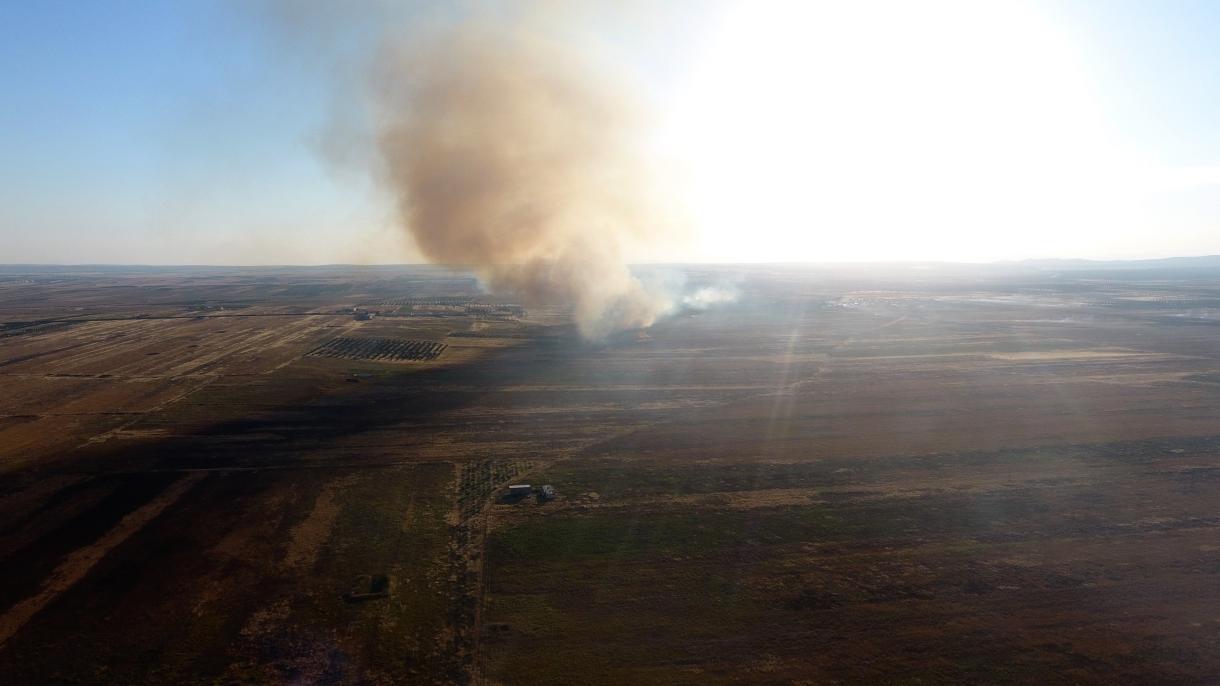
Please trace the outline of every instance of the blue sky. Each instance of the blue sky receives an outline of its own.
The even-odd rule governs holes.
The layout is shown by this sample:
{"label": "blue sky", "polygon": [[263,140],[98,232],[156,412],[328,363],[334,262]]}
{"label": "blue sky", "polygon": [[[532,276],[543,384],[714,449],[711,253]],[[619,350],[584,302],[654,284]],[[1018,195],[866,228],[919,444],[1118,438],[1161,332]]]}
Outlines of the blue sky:
{"label": "blue sky", "polygon": [[275,261],[282,240],[297,244],[284,250],[286,261],[330,261],[325,254],[312,255],[308,244],[343,228],[345,221],[366,222],[377,215],[363,208],[366,193],[360,184],[334,177],[310,143],[326,117],[328,84],[311,70],[277,54],[279,38],[234,5],[193,2],[61,2],[6,3],[0,11],[0,89],[5,95],[0,117],[0,202],[7,210],[0,229],[0,261],[139,262],[186,262]]}
{"label": "blue sky", "polygon": [[1220,3],[1203,1],[1142,2],[1135,0],[1099,0],[1092,2],[1050,3],[1049,8],[1076,34],[1109,111],[1126,133],[1157,155],[1185,163],[1216,164],[1220,156],[1220,68]]}
{"label": "blue sky", "polygon": [[[369,173],[329,162],[321,142],[348,94],[358,94],[360,73],[331,63],[343,50],[299,43],[267,20],[265,5],[179,0],[172,2],[0,2],[0,254],[0,263],[314,263],[417,260],[396,221],[393,209]],[[1037,3],[1038,14],[1060,32],[1078,60],[1079,82],[1099,112],[1094,119],[1131,159],[1205,179],[1148,202],[1148,209],[1168,218],[1163,225],[1152,220],[1124,228],[1111,246],[1100,214],[1077,242],[1032,237],[955,250],[971,240],[966,230],[928,242],[932,251],[877,254],[879,259],[974,259],[1034,257],[1131,257],[1220,252],[1220,119],[1220,3],[1111,1]],[[697,71],[706,30],[716,22],[694,2],[651,21],[605,24],[599,31],[623,62],[642,74],[643,89],[651,93],[679,92],[685,74]],[[784,255],[807,260],[869,258],[855,243],[827,249],[819,237],[836,232],[838,215],[813,212],[800,227],[769,233],[770,248],[745,257],[763,260]],[[702,245],[661,258],[733,259],[732,230],[721,226]],[[347,36],[354,55],[374,40],[361,30]],[[786,15],[777,11],[779,25],[819,15]],[[1088,225],[1093,215],[1073,205],[1074,218]],[[888,215],[876,231],[897,231]],[[699,164],[716,165],[717,155],[708,153]],[[1031,33],[1030,55],[1043,49]],[[815,237],[790,241],[799,230]],[[739,132],[749,146],[749,127]]]}

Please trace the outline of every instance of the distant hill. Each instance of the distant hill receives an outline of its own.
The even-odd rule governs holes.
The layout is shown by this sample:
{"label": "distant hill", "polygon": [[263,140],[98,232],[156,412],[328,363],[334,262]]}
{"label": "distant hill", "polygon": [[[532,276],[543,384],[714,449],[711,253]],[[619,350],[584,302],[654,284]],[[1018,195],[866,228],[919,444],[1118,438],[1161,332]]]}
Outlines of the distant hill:
{"label": "distant hill", "polygon": [[1186,269],[1193,270],[1208,269],[1220,269],[1220,255],[1209,255],[1205,256],[1190,256],[1136,260],[1096,260],[1074,259],[1035,259],[998,264],[1013,264],[1041,269],[1058,270],[1109,270]]}

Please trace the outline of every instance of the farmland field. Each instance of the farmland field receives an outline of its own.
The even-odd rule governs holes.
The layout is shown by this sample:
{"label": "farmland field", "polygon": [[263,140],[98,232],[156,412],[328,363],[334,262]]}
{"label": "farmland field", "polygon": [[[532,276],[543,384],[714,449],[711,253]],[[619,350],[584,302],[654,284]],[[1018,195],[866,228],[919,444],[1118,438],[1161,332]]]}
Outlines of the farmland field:
{"label": "farmland field", "polygon": [[[1010,267],[734,267],[681,269],[687,288],[722,287],[737,299],[705,309],[677,308],[651,328],[598,342],[580,341],[566,315],[482,294],[471,275],[435,268],[0,268],[0,672],[3,683],[523,683],[1082,683],[1216,683],[1220,677],[1220,349],[1220,272],[1214,269]],[[509,483],[552,484],[554,500],[504,498]],[[389,594],[355,599],[373,577],[385,577]]]}

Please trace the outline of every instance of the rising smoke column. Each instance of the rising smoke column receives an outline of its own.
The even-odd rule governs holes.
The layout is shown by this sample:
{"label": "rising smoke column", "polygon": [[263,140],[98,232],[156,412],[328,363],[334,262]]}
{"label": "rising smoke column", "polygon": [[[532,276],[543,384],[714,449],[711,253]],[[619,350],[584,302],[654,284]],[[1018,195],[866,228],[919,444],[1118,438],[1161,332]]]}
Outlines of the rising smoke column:
{"label": "rising smoke column", "polygon": [[493,291],[518,294],[527,304],[571,307],[582,335],[596,340],[615,330],[648,326],[670,305],[665,297],[649,291],[631,274],[624,260],[625,250],[652,240],[666,223],[647,163],[645,118],[622,83],[597,67],[580,49],[523,25],[469,22],[389,44],[378,61],[376,78],[378,145],[403,222],[426,258],[437,263],[473,266]]}

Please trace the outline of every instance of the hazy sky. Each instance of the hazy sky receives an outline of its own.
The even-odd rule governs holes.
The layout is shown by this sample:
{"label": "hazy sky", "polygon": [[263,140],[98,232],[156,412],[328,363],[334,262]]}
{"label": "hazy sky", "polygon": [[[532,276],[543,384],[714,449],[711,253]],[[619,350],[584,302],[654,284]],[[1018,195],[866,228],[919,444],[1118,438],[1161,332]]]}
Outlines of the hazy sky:
{"label": "hazy sky", "polygon": [[[687,244],[634,258],[690,261],[919,259],[982,260],[1036,257],[1140,257],[1220,252],[1220,2],[1008,2],[699,2],[669,3],[661,14],[645,3],[607,19],[594,9],[562,20],[584,23],[578,34],[630,74],[654,111],[656,153],[675,165],[694,231]],[[0,2],[0,262],[285,263],[398,262],[418,260],[366,163],[360,128],[361,56],[375,49],[374,27],[346,18],[308,12],[302,21],[342,21],[349,28],[321,43],[294,36],[292,2],[47,2]]]}

